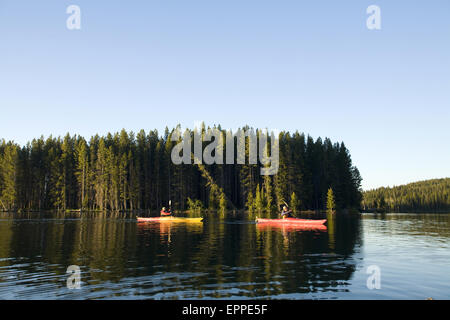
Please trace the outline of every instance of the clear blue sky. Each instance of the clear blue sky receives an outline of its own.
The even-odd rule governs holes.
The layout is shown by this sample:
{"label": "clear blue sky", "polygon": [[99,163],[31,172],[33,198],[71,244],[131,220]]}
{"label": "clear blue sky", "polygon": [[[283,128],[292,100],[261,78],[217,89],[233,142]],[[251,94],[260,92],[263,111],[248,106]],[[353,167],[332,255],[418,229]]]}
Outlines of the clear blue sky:
{"label": "clear blue sky", "polygon": [[[23,144],[35,137],[69,133],[88,136],[121,130],[159,129],[181,123],[183,127],[193,127],[195,122],[204,120],[207,125],[221,124],[224,129],[246,125],[305,132],[315,138],[319,136],[345,142],[364,179],[364,189],[386,185],[395,185],[428,178],[450,176],[450,0],[418,1],[372,1],[358,0],[328,1],[202,0],[119,1],[63,0],[44,1],[0,0],[0,137]],[[382,30],[372,32],[366,28],[366,8],[373,3],[381,7]],[[81,7],[81,30],[70,31],[66,27],[66,9],[71,3]]]}

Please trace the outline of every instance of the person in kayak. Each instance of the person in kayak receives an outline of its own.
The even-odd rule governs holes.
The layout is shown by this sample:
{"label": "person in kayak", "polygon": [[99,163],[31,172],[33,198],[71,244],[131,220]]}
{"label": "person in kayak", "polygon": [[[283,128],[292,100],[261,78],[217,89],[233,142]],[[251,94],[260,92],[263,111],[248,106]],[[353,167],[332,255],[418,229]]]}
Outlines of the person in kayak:
{"label": "person in kayak", "polygon": [[164,207],[163,207],[160,213],[161,216],[171,216],[172,214],[171,209],[167,209]]}
{"label": "person in kayak", "polygon": [[283,206],[283,209],[281,213],[280,214],[282,219],[286,218],[290,218],[294,217],[292,216],[292,212],[293,211],[289,210],[287,206]]}

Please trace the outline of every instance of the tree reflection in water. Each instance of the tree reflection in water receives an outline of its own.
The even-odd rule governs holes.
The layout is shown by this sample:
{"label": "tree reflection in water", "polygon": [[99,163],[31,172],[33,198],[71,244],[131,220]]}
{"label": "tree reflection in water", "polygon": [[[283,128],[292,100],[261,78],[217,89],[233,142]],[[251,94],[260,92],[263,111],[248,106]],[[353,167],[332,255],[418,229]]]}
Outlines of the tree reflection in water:
{"label": "tree reflection in water", "polygon": [[[19,272],[22,283],[27,283],[41,293],[40,297],[55,294],[64,297],[70,297],[72,293],[64,289],[67,267],[74,264],[81,266],[83,286],[79,294],[84,298],[133,297],[165,298],[290,297],[297,298],[321,292],[346,290],[346,286],[355,270],[361,243],[359,218],[346,218],[329,220],[326,227],[319,230],[308,230],[284,226],[279,228],[261,226],[254,223],[254,217],[229,215],[222,217],[210,213],[204,223],[137,223],[135,219],[123,214],[49,215],[32,216],[20,215],[6,216],[8,223],[0,223],[0,235],[7,238],[0,243],[0,264],[9,271],[0,271],[0,278]],[[8,285],[14,286],[16,282],[12,277]],[[24,289],[22,295],[32,294]]]}

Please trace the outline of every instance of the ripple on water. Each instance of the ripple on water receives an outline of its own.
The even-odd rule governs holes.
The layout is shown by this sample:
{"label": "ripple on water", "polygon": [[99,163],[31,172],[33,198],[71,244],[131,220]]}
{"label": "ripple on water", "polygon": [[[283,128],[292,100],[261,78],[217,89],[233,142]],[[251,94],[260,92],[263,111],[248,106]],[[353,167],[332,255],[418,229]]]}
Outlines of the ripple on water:
{"label": "ripple on water", "polygon": [[[450,230],[441,219],[435,223],[426,218],[389,216],[385,218],[363,217],[361,230],[339,229],[339,223],[333,232],[317,235],[283,232],[259,233],[252,224],[235,221],[226,225],[211,223],[192,233],[187,227],[179,226],[173,228],[159,226],[148,231],[138,229],[134,221],[119,219],[64,220],[60,219],[0,221],[0,235],[8,234],[12,235],[0,244],[0,286],[0,299],[187,299],[336,299],[424,299],[429,296],[436,298],[447,298],[450,291]],[[66,289],[66,267],[71,264],[79,264],[82,268],[81,290]],[[374,264],[381,267],[382,290],[371,290],[366,288],[367,267]]]}

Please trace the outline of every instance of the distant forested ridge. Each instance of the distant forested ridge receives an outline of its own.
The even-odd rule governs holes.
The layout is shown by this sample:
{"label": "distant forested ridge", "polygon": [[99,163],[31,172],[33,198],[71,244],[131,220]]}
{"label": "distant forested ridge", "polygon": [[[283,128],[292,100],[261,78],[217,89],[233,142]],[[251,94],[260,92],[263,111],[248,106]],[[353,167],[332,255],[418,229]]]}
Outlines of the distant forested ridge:
{"label": "distant forested ridge", "polygon": [[171,160],[171,151],[176,142],[171,141],[172,130],[167,129],[161,136],[156,130],[146,133],[142,130],[136,134],[123,130],[119,133],[103,136],[95,135],[88,140],[78,135],[72,136],[68,134],[63,138],[52,137],[35,139],[24,146],[20,146],[12,142],[0,141],[0,210],[65,210],[69,209],[122,211],[159,209],[171,200],[175,210],[185,210],[192,202],[198,207],[211,209],[224,208],[262,210],[269,211],[278,209],[285,202],[291,203],[295,210],[322,210],[326,208],[327,194],[329,187],[333,189],[337,209],[350,208],[359,208],[362,197],[360,186],[362,180],[358,170],[352,163],[349,152],[343,143],[333,143],[328,139],[315,139],[300,133],[280,132],[279,137],[280,154],[278,175],[270,176],[260,176],[260,164],[186,165],[174,165]]}
{"label": "distant forested ridge", "polygon": [[417,182],[390,188],[380,188],[364,192],[362,205],[364,210],[384,212],[450,212],[450,178],[444,178],[442,179],[435,179]]}

